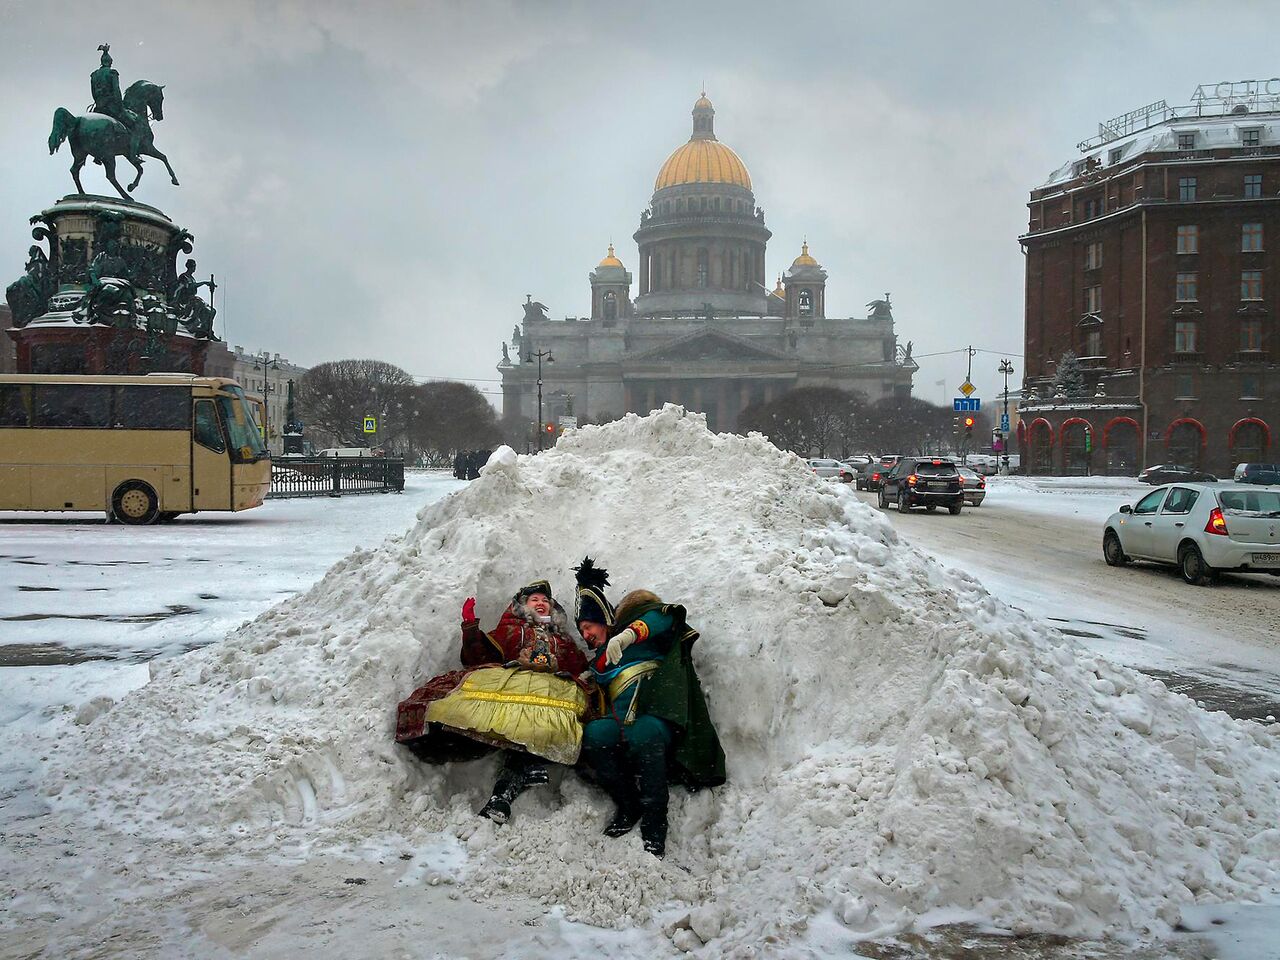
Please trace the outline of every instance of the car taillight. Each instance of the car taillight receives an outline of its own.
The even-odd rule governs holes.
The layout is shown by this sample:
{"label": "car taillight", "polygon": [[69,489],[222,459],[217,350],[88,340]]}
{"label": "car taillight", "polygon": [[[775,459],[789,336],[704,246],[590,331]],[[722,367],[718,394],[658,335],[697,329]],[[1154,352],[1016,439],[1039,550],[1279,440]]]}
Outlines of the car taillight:
{"label": "car taillight", "polygon": [[980,477],[978,480],[978,488],[985,488],[985,479]]}
{"label": "car taillight", "polygon": [[881,474],[877,472],[878,473],[873,473],[872,478],[873,481],[879,481],[881,477]]}
{"label": "car taillight", "polygon": [[912,486],[916,485],[918,481],[918,476],[914,474],[907,476],[907,483]]}
{"label": "car taillight", "polygon": [[1222,512],[1219,507],[1214,507],[1211,511],[1207,522],[1204,529],[1204,533],[1227,536],[1228,534],[1227,526]]}

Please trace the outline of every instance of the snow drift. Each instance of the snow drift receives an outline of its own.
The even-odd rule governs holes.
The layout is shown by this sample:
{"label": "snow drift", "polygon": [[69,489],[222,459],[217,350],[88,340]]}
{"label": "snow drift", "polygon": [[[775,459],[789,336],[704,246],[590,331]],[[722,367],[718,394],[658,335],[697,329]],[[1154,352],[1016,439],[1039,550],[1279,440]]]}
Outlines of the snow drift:
{"label": "snow drift", "polygon": [[[658,413],[574,431],[537,458],[500,450],[469,488],[425,509],[407,535],[339,562],[313,589],[246,624],[218,645],[157,665],[150,683],[92,722],[79,749],[62,761],[49,789],[66,811],[209,850],[262,848],[289,837],[342,846],[392,831],[422,840],[441,832],[464,839],[468,857],[459,879],[476,898],[521,891],[591,923],[616,927],[656,917],[683,947],[732,954],[768,938],[786,941],[819,916],[857,933],[888,930],[928,911],[953,907],[1015,929],[1050,929],[1084,935],[1168,928],[1182,903],[1253,898],[1280,877],[1280,750],[1272,730],[1207,712],[1138,673],[1104,662],[990,597],[978,583],[905,549],[888,523],[841,486],[825,482],[758,436],[712,435],[701,417],[669,405]],[[617,595],[641,585],[686,605],[702,636],[695,653],[729,762],[729,784],[707,794],[673,793],[668,861],[643,855],[637,837],[613,842],[597,835],[607,803],[569,775],[555,794],[522,797],[512,826],[500,831],[474,817],[492,762],[427,768],[392,743],[395,703],[424,678],[456,665],[460,602],[476,594],[482,623],[491,626],[516,585],[547,575],[562,601],[571,598],[573,564],[588,552],[610,571]]]}

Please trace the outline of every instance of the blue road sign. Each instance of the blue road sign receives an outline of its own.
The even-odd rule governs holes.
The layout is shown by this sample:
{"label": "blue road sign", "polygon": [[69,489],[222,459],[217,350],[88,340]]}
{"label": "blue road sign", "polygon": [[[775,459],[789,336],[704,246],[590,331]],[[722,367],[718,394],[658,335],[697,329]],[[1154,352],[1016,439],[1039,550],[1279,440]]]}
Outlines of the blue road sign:
{"label": "blue road sign", "polygon": [[981,399],[976,397],[964,398],[953,398],[953,408],[955,412],[976,412],[980,410],[981,404]]}
{"label": "blue road sign", "polygon": [[1010,419],[1008,414],[1002,414],[1000,424],[1001,432],[1007,434],[1010,430]]}

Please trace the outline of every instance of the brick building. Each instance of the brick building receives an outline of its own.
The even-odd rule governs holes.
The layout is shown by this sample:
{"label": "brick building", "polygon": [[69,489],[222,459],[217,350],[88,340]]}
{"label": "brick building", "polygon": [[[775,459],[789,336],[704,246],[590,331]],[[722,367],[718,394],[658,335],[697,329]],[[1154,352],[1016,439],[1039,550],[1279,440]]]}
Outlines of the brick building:
{"label": "brick building", "polygon": [[[1020,238],[1025,254],[1025,382],[1018,437],[1024,465],[1034,473],[1134,473],[1145,465],[1175,461],[1225,474],[1239,461],[1277,458],[1273,435],[1280,426],[1280,339],[1280,79],[1199,88],[1190,107],[1169,107],[1163,100],[1100,126],[1100,135],[1081,144],[1082,158],[1067,163],[1030,194],[1028,232]],[[1067,351],[1079,358],[1084,379],[1058,377],[1058,367]],[[1064,380],[1076,380],[1076,389],[1064,389]]]}

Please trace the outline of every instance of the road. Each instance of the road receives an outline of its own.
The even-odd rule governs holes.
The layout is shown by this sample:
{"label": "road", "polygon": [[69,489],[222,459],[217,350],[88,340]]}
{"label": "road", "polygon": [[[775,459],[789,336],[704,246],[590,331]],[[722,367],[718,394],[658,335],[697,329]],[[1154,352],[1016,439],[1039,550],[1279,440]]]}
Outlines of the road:
{"label": "road", "polygon": [[[1222,575],[1212,587],[1187,586],[1172,568],[1139,563],[1120,568],[1107,567],[1101,553],[1101,523],[1091,518],[1022,509],[1015,503],[1002,503],[994,490],[981,507],[966,507],[960,516],[916,510],[901,516],[893,508],[884,511],[904,539],[949,566],[968,571],[996,595],[1114,659],[1153,673],[1205,678],[1263,695],[1273,709],[1280,700],[1280,578],[1263,575]],[[875,494],[858,492],[858,497],[875,506]]]}

